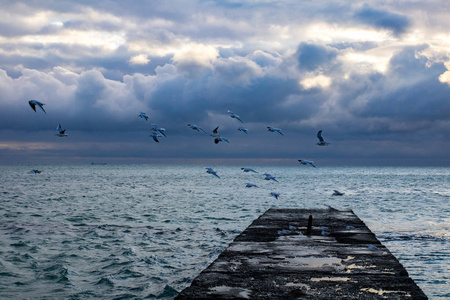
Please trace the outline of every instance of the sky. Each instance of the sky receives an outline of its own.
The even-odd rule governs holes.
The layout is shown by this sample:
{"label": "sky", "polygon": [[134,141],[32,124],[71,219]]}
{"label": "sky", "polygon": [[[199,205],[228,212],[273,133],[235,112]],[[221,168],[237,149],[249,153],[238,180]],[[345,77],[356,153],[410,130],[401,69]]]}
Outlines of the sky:
{"label": "sky", "polygon": [[[278,0],[106,1],[0,1],[0,164],[85,163],[96,162],[119,163],[204,163],[253,165],[264,164],[296,165],[298,159],[314,160],[317,166],[345,166],[362,165],[385,166],[450,166],[450,2],[446,0],[419,1],[415,0],[354,1],[340,0]],[[213,137],[191,130],[186,124],[196,124],[209,133],[218,126],[220,135],[230,140],[230,144],[215,144]],[[157,143],[150,137],[152,124],[165,128],[166,136]],[[32,110],[27,103],[32,99],[42,102],[47,113]],[[323,130],[323,136],[330,146],[316,146],[318,130]],[[68,137],[55,137],[57,124],[65,128]],[[279,127],[285,135],[269,132],[267,126]],[[243,124],[229,116],[228,109],[241,117]],[[149,116],[148,122],[138,116],[143,111]],[[248,128],[248,134],[238,131],[239,125]]]}

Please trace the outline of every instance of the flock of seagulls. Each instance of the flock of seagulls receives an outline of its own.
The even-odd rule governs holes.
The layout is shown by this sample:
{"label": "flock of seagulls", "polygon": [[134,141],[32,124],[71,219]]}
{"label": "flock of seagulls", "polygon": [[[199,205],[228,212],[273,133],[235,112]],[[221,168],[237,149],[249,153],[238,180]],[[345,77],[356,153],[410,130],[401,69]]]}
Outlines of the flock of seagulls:
{"label": "flock of seagulls", "polygon": [[[210,136],[214,138],[214,143],[217,144],[221,142],[229,144],[230,140],[224,137],[219,134],[219,125],[209,134],[202,128],[194,124],[189,123],[188,125],[191,129]],[[159,138],[167,137],[165,128],[160,127],[156,124],[152,124],[151,132],[150,136],[155,142],[159,143]],[[44,107],[45,104],[37,100],[29,100],[28,102],[33,111],[37,113],[37,107],[46,114]],[[322,130],[319,130],[317,134],[318,141],[317,146],[327,146],[331,143],[326,142],[322,136]],[[59,123],[56,129],[57,133],[55,135],[58,137],[67,137],[69,136]],[[241,123],[244,124],[240,116],[229,110],[227,111],[231,118],[235,119]],[[299,159],[298,162],[302,165],[307,165],[316,168],[313,161]],[[271,126],[267,126],[268,131],[280,134],[280,135],[284,136],[280,128],[276,128]],[[270,174],[264,172],[265,180],[279,182],[276,178]],[[210,168],[206,168],[206,172],[220,179],[220,177],[214,169]],[[144,112],[140,112],[138,116],[146,121],[149,121],[149,116]],[[248,129],[240,126],[236,129],[248,135]],[[248,172],[259,173],[250,168],[242,167],[243,172]],[[259,187],[251,183],[246,183],[246,188],[252,188]],[[335,190],[334,190],[333,196],[341,196],[345,194]],[[280,197],[280,193],[271,192],[272,196],[277,199]],[[42,173],[41,171],[33,169],[29,172],[36,174]]]}

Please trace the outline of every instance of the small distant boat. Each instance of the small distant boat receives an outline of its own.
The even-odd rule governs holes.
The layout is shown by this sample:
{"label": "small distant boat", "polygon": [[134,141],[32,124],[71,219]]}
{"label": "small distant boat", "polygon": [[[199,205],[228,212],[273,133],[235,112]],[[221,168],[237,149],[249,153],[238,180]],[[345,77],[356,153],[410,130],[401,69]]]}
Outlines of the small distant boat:
{"label": "small distant boat", "polygon": [[107,165],[107,163],[99,163],[91,162],[91,165]]}

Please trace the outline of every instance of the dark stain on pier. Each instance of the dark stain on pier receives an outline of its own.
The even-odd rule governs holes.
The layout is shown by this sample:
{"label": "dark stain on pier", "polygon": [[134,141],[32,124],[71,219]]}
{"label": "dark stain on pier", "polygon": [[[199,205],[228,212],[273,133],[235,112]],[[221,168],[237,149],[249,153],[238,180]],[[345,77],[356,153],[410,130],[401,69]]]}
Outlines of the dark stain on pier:
{"label": "dark stain on pier", "polygon": [[[183,290],[175,299],[360,299],[427,299],[426,296],[410,277],[398,260],[381,244],[365,224],[351,211],[340,211],[331,208],[323,210],[285,209],[270,209],[256,220],[230,244],[228,248],[206,269],[194,279],[190,287]],[[308,218],[312,215],[312,227],[308,233]]]}

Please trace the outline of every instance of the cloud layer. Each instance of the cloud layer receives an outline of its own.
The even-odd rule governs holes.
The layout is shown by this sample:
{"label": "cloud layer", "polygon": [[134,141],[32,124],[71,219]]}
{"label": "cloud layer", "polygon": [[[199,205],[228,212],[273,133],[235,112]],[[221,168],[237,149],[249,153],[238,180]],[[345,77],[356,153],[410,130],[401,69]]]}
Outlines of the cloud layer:
{"label": "cloud layer", "polygon": [[[449,6],[445,1],[435,1],[422,5],[400,0],[395,7],[373,1],[364,4],[335,1],[324,3],[305,3],[293,1],[197,1],[188,6],[182,0],[155,4],[142,1],[84,4],[73,1],[15,2],[6,3],[0,10],[0,104],[2,108],[0,127],[0,163],[36,161],[88,161],[96,158],[119,162],[187,161],[198,159],[265,161],[305,158],[325,161],[330,164],[381,164],[450,165],[448,136],[450,131],[450,75],[449,15],[441,10],[435,14],[435,6]],[[230,139],[232,144],[214,144],[212,138],[189,129],[187,123],[194,123],[209,131],[218,126],[222,135]],[[155,143],[148,137],[153,123],[165,128],[168,136]],[[27,103],[32,98],[44,103],[48,115],[32,112]],[[236,129],[241,125],[227,114],[228,109],[241,116],[250,133],[246,135]],[[320,128],[332,145],[324,149],[317,147],[315,135]],[[59,139],[53,135],[59,122],[68,130],[69,138]],[[267,132],[266,125],[282,128],[284,137]],[[151,116],[148,122],[137,117],[141,110]]]}

